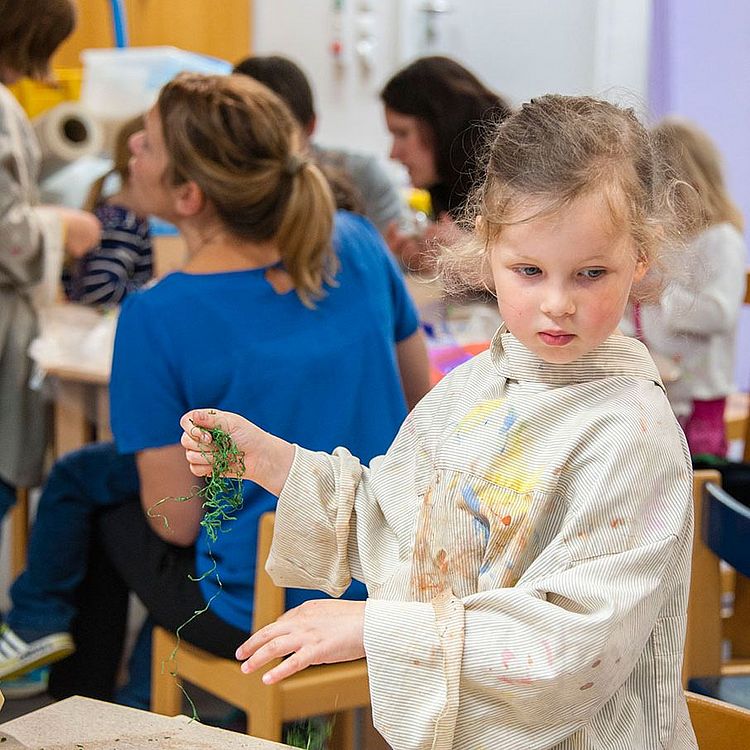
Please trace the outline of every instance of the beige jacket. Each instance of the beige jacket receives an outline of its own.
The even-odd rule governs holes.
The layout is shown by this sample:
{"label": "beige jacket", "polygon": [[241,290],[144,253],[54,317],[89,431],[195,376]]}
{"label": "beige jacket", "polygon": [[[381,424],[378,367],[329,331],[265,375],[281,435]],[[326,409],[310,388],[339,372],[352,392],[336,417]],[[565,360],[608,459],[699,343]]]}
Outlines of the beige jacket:
{"label": "beige jacket", "polygon": [[35,206],[38,202],[36,181],[39,167],[39,148],[27,117],[7,88],[0,84],[0,452],[0,477],[15,486],[35,486],[41,479],[43,455],[47,438],[44,408],[40,394],[28,388],[33,363],[28,355],[28,348],[37,331],[37,317],[31,299],[34,286],[42,280],[46,253],[60,254],[62,246],[62,228],[56,216]]}
{"label": "beige jacket", "polygon": [[554,366],[538,359],[509,334],[499,331],[490,350],[449,374],[411,413],[388,453],[365,468],[343,448],[331,456],[299,449],[278,505],[275,537],[267,568],[277,583],[342,593],[352,576],[368,584],[365,641],[375,725],[395,749],[480,750],[696,748],[680,681],[688,589],[692,527],[691,466],[684,438],[667,401],[655,366],[642,343],[616,334],[576,363]]}

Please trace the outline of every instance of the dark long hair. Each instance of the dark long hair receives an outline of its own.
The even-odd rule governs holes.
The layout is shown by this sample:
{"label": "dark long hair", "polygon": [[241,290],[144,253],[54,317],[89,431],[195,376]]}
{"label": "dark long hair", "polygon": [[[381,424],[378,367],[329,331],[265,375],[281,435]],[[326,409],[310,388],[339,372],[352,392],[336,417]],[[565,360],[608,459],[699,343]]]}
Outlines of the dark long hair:
{"label": "dark long hair", "polygon": [[454,60],[440,56],[431,56],[418,59],[395,74],[386,84],[381,93],[381,99],[388,108],[402,114],[417,117],[425,126],[434,154],[439,183],[429,188],[433,202],[433,211],[437,216],[444,211],[457,218],[472,189],[483,177],[483,163],[480,155],[488,125],[500,123],[512,112],[511,107],[502,97],[489,89],[473,74]]}

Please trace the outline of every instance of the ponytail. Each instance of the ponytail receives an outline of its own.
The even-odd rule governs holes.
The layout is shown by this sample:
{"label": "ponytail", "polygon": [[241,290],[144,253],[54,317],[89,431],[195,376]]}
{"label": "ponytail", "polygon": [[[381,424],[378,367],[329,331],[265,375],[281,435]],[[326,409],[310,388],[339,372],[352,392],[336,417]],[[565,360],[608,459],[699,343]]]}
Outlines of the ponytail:
{"label": "ponytail", "polygon": [[303,303],[310,308],[323,296],[323,283],[332,283],[339,265],[331,243],[335,205],[328,182],[319,168],[308,160],[300,160],[296,166],[293,161],[299,157],[292,156],[288,161],[293,163],[288,177],[291,181],[291,190],[281,220],[276,238],[285,268],[292,278],[297,293]]}

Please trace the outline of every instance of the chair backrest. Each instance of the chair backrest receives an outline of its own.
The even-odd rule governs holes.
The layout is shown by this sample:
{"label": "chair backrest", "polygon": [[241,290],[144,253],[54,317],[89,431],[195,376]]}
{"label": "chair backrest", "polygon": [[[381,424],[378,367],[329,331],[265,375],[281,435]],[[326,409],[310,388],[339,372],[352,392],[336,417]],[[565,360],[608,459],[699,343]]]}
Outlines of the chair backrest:
{"label": "chair backrest", "polygon": [[717,482],[709,481],[704,485],[703,492],[701,537],[706,546],[718,557],[746,576],[750,576],[750,509],[725,492]]}
{"label": "chair backrest", "polygon": [[685,692],[686,699],[691,720],[698,744],[699,750],[739,750],[743,748],[750,748],[750,710],[690,692]]}
{"label": "chair backrest", "polygon": [[265,564],[270,552],[274,529],[275,517],[275,512],[265,512],[259,520],[253,610],[253,632],[273,622],[281,616],[285,609],[285,589],[275,585],[265,569]]}

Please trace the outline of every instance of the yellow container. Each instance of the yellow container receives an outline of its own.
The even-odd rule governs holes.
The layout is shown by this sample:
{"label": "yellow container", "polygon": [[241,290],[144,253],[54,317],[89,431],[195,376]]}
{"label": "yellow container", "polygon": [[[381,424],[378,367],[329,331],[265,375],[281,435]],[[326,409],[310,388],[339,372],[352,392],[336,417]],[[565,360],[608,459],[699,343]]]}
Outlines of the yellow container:
{"label": "yellow container", "polygon": [[65,101],[78,100],[80,96],[83,72],[81,68],[61,68],[53,71],[53,83],[45,83],[26,78],[22,79],[9,87],[30,118],[32,118]]}
{"label": "yellow container", "polygon": [[412,211],[421,212],[428,216],[430,215],[432,211],[430,194],[427,190],[414,188],[409,188],[407,196],[407,204]]}

